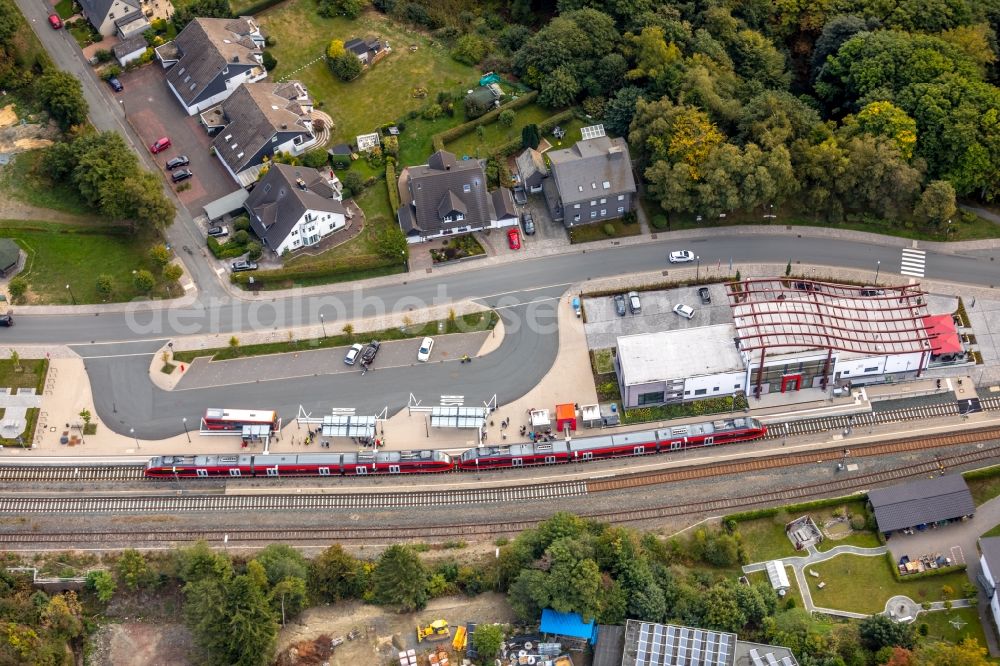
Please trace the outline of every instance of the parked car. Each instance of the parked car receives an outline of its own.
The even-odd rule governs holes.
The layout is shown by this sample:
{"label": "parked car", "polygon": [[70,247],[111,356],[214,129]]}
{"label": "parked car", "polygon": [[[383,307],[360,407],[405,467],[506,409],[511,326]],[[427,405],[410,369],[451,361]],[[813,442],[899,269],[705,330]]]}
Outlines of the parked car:
{"label": "parked car", "polygon": [[527,195],[522,185],[516,185],[513,189],[513,197],[515,201],[518,205],[524,205],[527,201]]}
{"label": "parked car", "polygon": [[692,251],[686,250],[681,251],[674,251],[669,253],[668,260],[671,263],[685,263],[695,261],[695,255]]}
{"label": "parked car", "polygon": [[702,287],[698,289],[698,294],[701,300],[702,304],[711,304],[711,298],[709,289],[706,287]]}
{"label": "parked car", "polygon": [[365,365],[370,365],[374,360],[380,348],[380,342],[373,340],[365,347],[361,354],[361,362]]}
{"label": "parked car", "polygon": [[63,28],[63,22],[57,14],[53,13],[48,16],[48,21],[52,28],[57,30]]}
{"label": "parked car", "polygon": [[189,169],[183,168],[173,171],[171,174],[171,178],[174,183],[180,182],[187,179],[193,177],[193,172]]}
{"label": "parked car", "polygon": [[121,92],[123,89],[123,85],[117,77],[113,76],[107,79],[107,82],[112,89],[116,92]]}
{"label": "parked car", "polygon": [[10,327],[14,326],[14,319],[12,313],[9,312],[3,315],[0,315],[0,327]]}
{"label": "parked car", "polygon": [[171,140],[167,137],[163,137],[156,140],[150,147],[151,152],[155,154],[159,153],[165,150],[171,146]]}
{"label": "parked car", "polygon": [[361,343],[354,343],[347,352],[344,359],[344,363],[348,365],[355,365],[359,354],[365,348]]}
{"label": "parked car", "polygon": [[796,290],[809,291],[822,292],[820,285],[815,283],[798,281],[793,285]]}
{"label": "parked car", "polygon": [[168,171],[172,171],[178,168],[190,165],[189,164],[189,158],[185,155],[179,155],[169,160],[166,164],[166,168]]}
{"label": "parked car", "polygon": [[872,287],[863,287],[860,292],[861,296],[869,297],[876,296],[880,296],[885,295],[885,290],[880,288]]}
{"label": "parked car", "polygon": [[430,337],[425,337],[422,341],[418,350],[417,360],[421,362],[427,362],[429,359],[435,341]]}
{"label": "parked car", "polygon": [[520,235],[518,229],[514,228],[508,230],[507,235],[508,243],[511,250],[516,250],[520,249],[521,245],[520,240]]}
{"label": "parked car", "polygon": [[614,303],[616,314],[619,316],[626,316],[626,309],[625,296],[621,294],[617,294],[613,297],[614,299]]}
{"label": "parked car", "polygon": [[635,291],[630,291],[627,295],[629,306],[632,314],[641,314],[641,304],[638,293]]}
{"label": "parked car", "polygon": [[211,237],[222,237],[227,236],[229,232],[227,227],[223,225],[217,225],[213,226],[210,226],[207,231],[207,235]]}
{"label": "parked car", "polygon": [[674,313],[687,319],[692,319],[694,315],[694,309],[689,306],[682,304],[677,304],[673,309]]}
{"label": "parked car", "polygon": [[255,262],[246,260],[240,260],[232,263],[232,272],[241,272],[257,270],[258,266]]}
{"label": "parked car", "polygon": [[532,215],[529,213],[524,213],[523,226],[525,235],[533,236],[536,232],[535,224],[534,224]]}

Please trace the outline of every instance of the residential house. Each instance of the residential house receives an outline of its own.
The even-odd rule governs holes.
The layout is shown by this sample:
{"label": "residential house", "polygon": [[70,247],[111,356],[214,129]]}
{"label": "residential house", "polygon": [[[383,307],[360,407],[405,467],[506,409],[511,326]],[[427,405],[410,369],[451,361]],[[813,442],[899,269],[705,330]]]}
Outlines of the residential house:
{"label": "residential house", "polygon": [[299,81],[288,81],[280,83],[261,82],[243,84],[219,105],[201,114],[201,121],[214,137],[213,146],[215,153],[232,177],[241,185],[246,186],[256,181],[260,168],[278,152],[298,155],[314,146],[317,140],[312,123],[312,102],[305,87]]}
{"label": "residential house", "polygon": [[1000,537],[979,538],[981,572],[977,576],[977,581],[983,589],[987,597],[994,622],[994,627],[1000,627],[1000,598],[997,594],[997,586],[1000,581]]}
{"label": "residential house", "polygon": [[242,84],[260,81],[267,76],[263,63],[264,36],[252,17],[241,17],[235,19],[197,18],[187,25],[174,40],[157,48],[156,52],[164,67],[170,67],[167,76],[168,85],[189,115],[194,115],[226,99]]}
{"label": "residential house", "polygon": [[[83,15],[102,36],[111,36],[117,33],[124,38],[139,34],[150,27],[141,9],[140,0],[79,0]],[[130,25],[136,21],[141,25]],[[125,30],[119,30],[120,24]]]}
{"label": "residential house", "polygon": [[141,58],[145,53],[148,47],[146,40],[141,34],[121,41],[112,48],[112,53],[120,65],[124,67],[130,63]]}
{"label": "residential house", "polygon": [[427,164],[403,169],[397,183],[401,203],[398,213],[399,223],[409,242],[415,243],[448,235],[516,225],[518,220],[511,193],[505,187],[493,193],[488,192],[483,165],[479,160],[457,160],[454,154],[439,150],[430,157]]}
{"label": "residential house", "polygon": [[538,193],[542,192],[543,186],[543,180],[548,177],[549,172],[542,154],[535,149],[527,148],[516,158],[516,165],[518,173],[520,176],[522,186],[530,193]]}
{"label": "residential house", "polygon": [[365,67],[375,64],[391,51],[387,43],[376,37],[369,36],[364,38],[355,38],[350,40],[344,44],[344,49],[356,55]]}
{"label": "residential house", "polygon": [[627,145],[623,139],[602,136],[579,141],[571,148],[547,152],[553,177],[542,184],[550,211],[554,220],[563,222],[566,227],[618,218],[633,210],[636,186]]}
{"label": "residential house", "polygon": [[348,212],[342,203],[342,186],[332,171],[275,163],[271,165],[262,179],[254,188],[243,206],[249,214],[252,229],[262,241],[263,245],[278,255],[285,252],[316,244],[323,238],[345,227]]}

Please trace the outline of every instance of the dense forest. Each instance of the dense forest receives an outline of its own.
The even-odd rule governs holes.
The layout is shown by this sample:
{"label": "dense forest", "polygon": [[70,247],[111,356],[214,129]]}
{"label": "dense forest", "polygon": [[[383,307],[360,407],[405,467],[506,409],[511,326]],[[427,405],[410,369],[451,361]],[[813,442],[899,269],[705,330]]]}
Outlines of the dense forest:
{"label": "dense forest", "polygon": [[669,213],[713,216],[729,211],[765,211],[784,205],[797,214],[836,223],[855,216],[940,229],[956,212],[956,197],[991,203],[1000,193],[1000,91],[997,87],[997,24],[1000,19],[1000,0],[511,0],[487,9],[462,0],[373,0],[374,8],[428,29],[451,49],[455,59],[509,74],[539,91],[539,103],[554,108],[577,105],[614,134],[627,137],[649,193]]}

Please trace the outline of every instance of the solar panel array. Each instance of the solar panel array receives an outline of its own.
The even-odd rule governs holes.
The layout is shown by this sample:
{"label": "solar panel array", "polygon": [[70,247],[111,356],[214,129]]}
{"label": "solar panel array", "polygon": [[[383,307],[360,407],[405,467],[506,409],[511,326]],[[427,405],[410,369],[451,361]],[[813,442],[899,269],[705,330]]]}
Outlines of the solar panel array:
{"label": "solar panel array", "polygon": [[582,137],[585,140],[607,136],[603,124],[600,124],[592,126],[584,127],[581,129]]}
{"label": "solar panel array", "polygon": [[433,427],[470,429],[482,427],[485,422],[487,411],[486,407],[460,406],[436,406],[432,408],[430,425]]}
{"label": "solar panel array", "polygon": [[736,635],[708,630],[642,622],[639,627],[635,666],[729,666],[733,664]]}
{"label": "solar panel array", "polygon": [[324,437],[333,437],[372,438],[375,434],[376,416],[359,416],[351,414],[324,415],[321,432]]}
{"label": "solar panel array", "polygon": [[772,653],[768,652],[761,656],[756,648],[750,650],[750,658],[753,666],[795,666],[796,662],[790,657],[784,657],[779,660]]}

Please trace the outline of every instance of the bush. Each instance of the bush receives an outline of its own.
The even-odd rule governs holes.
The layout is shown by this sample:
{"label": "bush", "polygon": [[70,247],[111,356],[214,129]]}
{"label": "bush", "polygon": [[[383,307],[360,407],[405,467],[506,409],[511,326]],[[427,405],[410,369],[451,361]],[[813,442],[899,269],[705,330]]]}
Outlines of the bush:
{"label": "bush", "polygon": [[396,215],[401,204],[398,190],[396,173],[393,164],[388,163],[385,170],[386,178],[386,182],[390,204],[392,209],[393,215]]}
{"label": "bush", "polygon": [[364,186],[362,177],[356,171],[348,171],[341,180],[344,187],[349,190],[352,195],[356,195],[361,192]]}
{"label": "bush", "polygon": [[8,291],[11,297],[11,300],[15,303],[21,302],[29,286],[27,280],[21,276],[16,276],[9,281],[8,286]]}
{"label": "bush", "polygon": [[231,243],[245,246],[250,240],[249,232],[244,230],[239,230],[234,233],[230,242]]}
{"label": "bush", "polygon": [[303,165],[312,168],[320,168],[327,165],[328,161],[328,155],[325,150],[320,149],[310,151],[304,154],[301,159]]}
{"label": "bush", "polygon": [[667,228],[669,223],[667,217],[664,215],[660,214],[654,216],[651,221],[651,225],[658,230],[662,230]]}
{"label": "bush", "polygon": [[498,117],[498,122],[503,126],[509,128],[513,125],[516,115],[514,111],[508,108],[501,111]]}
{"label": "bush", "polygon": [[432,137],[432,143],[435,151],[445,149],[445,144],[474,131],[477,126],[488,124],[498,117],[503,110],[515,110],[531,103],[537,96],[537,90],[523,95],[516,99],[475,119],[448,129]]}
{"label": "bush", "polygon": [[247,244],[248,258],[251,260],[257,260],[262,256],[263,250],[262,244],[256,241],[252,241]]}
{"label": "bush", "polygon": [[275,69],[278,63],[277,59],[274,57],[270,51],[265,50],[263,53],[262,59],[265,70],[269,72]]}
{"label": "bush", "polygon": [[110,50],[104,49],[100,49],[94,52],[94,56],[99,63],[104,63],[109,62],[113,58],[113,54]]}
{"label": "bush", "polygon": [[248,216],[244,214],[237,218],[233,222],[233,226],[234,232],[243,231],[249,231],[250,227],[250,221]]}
{"label": "bush", "polygon": [[486,55],[489,50],[489,45],[487,41],[480,36],[473,34],[467,34],[457,39],[455,46],[451,54],[452,58],[457,61],[467,65],[474,66],[480,62]]}
{"label": "bush", "polygon": [[421,115],[424,119],[432,121],[440,117],[444,114],[442,107],[438,104],[434,103],[427,106],[421,111]]}
{"label": "bush", "polygon": [[333,59],[328,59],[328,64],[334,75],[346,82],[354,79],[362,73],[363,69],[363,64],[353,53],[346,51],[339,56]]}
{"label": "bush", "polygon": [[612,223],[607,223],[602,226],[603,231],[607,236],[612,237],[616,235],[616,229]]}

